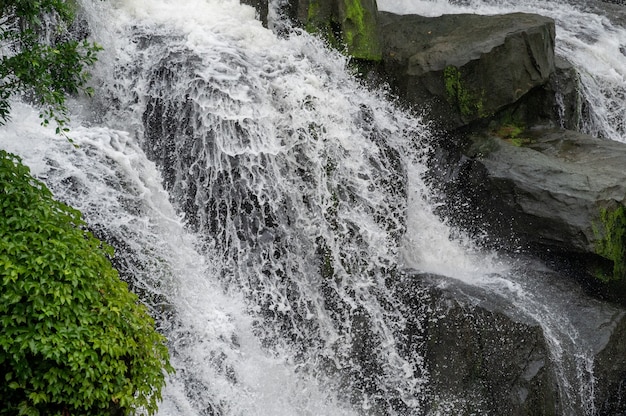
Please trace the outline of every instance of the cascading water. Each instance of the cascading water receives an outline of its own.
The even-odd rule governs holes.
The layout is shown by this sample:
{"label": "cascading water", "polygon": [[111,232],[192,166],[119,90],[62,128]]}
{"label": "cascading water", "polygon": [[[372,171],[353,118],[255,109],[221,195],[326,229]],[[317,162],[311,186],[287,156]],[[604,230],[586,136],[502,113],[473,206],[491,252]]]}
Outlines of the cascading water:
{"label": "cascading water", "polygon": [[[423,122],[390,104],[383,93],[369,92],[348,74],[345,59],[302,32],[280,40],[256,21],[252,9],[231,1],[113,1],[84,3],[85,14],[96,40],[106,47],[94,75],[97,100],[91,103],[73,102],[73,137],[78,149],[39,126],[36,111],[15,102],[14,122],[2,128],[1,146],[20,155],[60,198],[82,211],[94,232],[117,247],[116,265],[157,318],[158,327],[168,338],[176,374],[169,378],[160,411],[161,415],[419,415],[427,413],[428,375],[418,335],[407,345],[406,322],[422,312],[398,301],[396,282],[403,279],[404,268],[452,276],[501,297],[513,313],[541,322],[559,373],[563,414],[594,414],[593,369],[588,363],[595,345],[578,336],[575,317],[592,304],[576,294],[550,286],[522,273],[529,265],[501,264],[495,255],[484,255],[450,236],[450,230],[433,215],[422,176],[426,168],[422,160],[430,134]],[[454,398],[448,398],[447,409],[455,410]],[[612,309],[592,322],[604,322]],[[427,294],[418,292],[410,294],[418,301]]]}

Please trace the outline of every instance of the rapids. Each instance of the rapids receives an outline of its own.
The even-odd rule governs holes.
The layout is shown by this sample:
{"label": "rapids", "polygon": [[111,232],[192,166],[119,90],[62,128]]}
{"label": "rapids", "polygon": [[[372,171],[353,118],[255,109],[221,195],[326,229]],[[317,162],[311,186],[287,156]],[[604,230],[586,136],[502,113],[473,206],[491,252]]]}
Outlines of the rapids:
{"label": "rapids", "polygon": [[[408,312],[395,296],[393,279],[402,279],[406,270],[452,276],[498,297],[512,313],[540,322],[561,376],[560,389],[566,402],[564,414],[594,414],[592,353],[594,342],[576,326],[576,317],[593,303],[575,292],[525,276],[523,269],[544,267],[483,252],[435,217],[429,191],[422,178],[431,134],[427,122],[396,107],[384,91],[369,91],[350,75],[345,58],[304,32],[278,38],[254,19],[254,9],[231,0],[83,0],[83,10],[94,39],[105,47],[94,72],[95,99],[72,101],[72,144],[39,125],[36,109],[15,101],[12,121],[0,129],[0,146],[23,157],[36,175],[47,183],[56,197],[81,210],[94,233],[116,247],[115,266],[155,315],[159,329],[167,336],[176,374],[169,378],[159,415],[422,415],[429,376],[419,349],[401,349]],[[626,34],[603,17],[579,10],[569,4],[528,0],[519,9],[549,12],[559,20],[559,53],[582,67],[594,122],[584,129],[621,141],[626,108],[618,99],[624,90],[624,55],[596,59],[600,44],[610,56],[616,46],[610,43]],[[463,6],[418,0],[410,11],[434,12],[472,11],[495,13],[512,6],[465,2]],[[562,28],[591,17],[598,20],[592,48],[589,38]],[[381,9],[409,12],[407,4],[386,0]]]}

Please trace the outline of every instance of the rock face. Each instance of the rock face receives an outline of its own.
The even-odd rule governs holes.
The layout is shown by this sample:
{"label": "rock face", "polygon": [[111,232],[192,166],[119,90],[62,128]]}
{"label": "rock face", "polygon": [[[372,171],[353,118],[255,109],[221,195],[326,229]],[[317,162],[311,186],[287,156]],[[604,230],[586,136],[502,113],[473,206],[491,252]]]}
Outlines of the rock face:
{"label": "rock face", "polygon": [[519,13],[495,16],[468,15],[448,15],[432,18],[415,15],[397,15],[381,12],[379,16],[380,32],[383,45],[383,59],[384,69],[401,97],[410,102],[430,109],[433,117],[438,118],[444,127],[454,128],[491,115],[514,102],[534,88],[546,84],[555,69],[554,50],[555,29],[553,20],[542,16]]}
{"label": "rock face", "polygon": [[[467,290],[476,294],[476,290],[452,279],[439,276],[417,274],[408,276],[402,287],[406,303],[420,310],[413,316],[420,321],[408,326],[411,332],[409,339],[420,336],[421,342],[414,341],[414,345],[419,345],[424,349],[429,382],[425,403],[428,414],[483,415],[501,415],[505,414],[522,415],[557,414],[559,397],[558,384],[555,371],[549,356],[549,348],[538,323],[513,319],[500,311],[493,305],[480,305],[463,292]],[[413,293],[423,293],[419,300],[410,299]],[[424,304],[424,288],[426,288],[428,301]]]}
{"label": "rock face", "polygon": [[[537,282],[544,281],[538,288],[559,303],[560,317],[539,316],[545,322],[539,322],[511,307],[511,301],[486,289],[468,285],[457,280],[440,276],[420,274],[408,274],[398,286],[405,303],[416,312],[410,315],[407,340],[410,346],[416,345],[424,351],[429,382],[424,405],[429,414],[479,415],[541,415],[584,414],[582,400],[593,402],[598,416],[624,414],[626,406],[621,393],[626,381],[626,347],[622,341],[626,330],[626,314],[623,308],[605,304],[576,291],[565,292],[560,285],[569,285],[568,279],[551,272],[534,270],[530,267],[519,271],[526,278]],[[559,331],[546,321],[553,319],[557,321],[564,317],[578,326],[577,341],[584,344],[592,362],[594,382],[592,399],[578,389],[590,389],[589,380],[579,376],[577,365],[566,339],[558,342],[570,358],[561,357],[557,364],[544,328],[550,328],[554,334]],[[416,293],[420,293],[419,299],[411,297]]]}
{"label": "rock face", "polygon": [[603,376],[597,384],[596,388],[597,406],[600,410],[599,414],[606,415],[622,415],[626,414],[626,400],[622,393],[626,387],[626,345],[623,341],[626,337],[626,319],[623,319],[614,327],[610,341],[606,348],[596,357],[595,366],[595,371]]}
{"label": "rock face", "polygon": [[297,20],[302,23],[309,32],[320,33],[339,49],[345,49],[347,54],[355,58],[373,61],[381,60],[381,49],[378,34],[377,16],[378,12],[375,0],[297,0]]}
{"label": "rock face", "polygon": [[[626,198],[626,144],[595,139],[580,133],[560,129],[518,132],[514,137],[499,137],[503,130],[483,132],[472,136],[444,188],[446,193],[453,196],[448,205],[448,214],[456,217],[460,225],[467,229],[487,231],[498,243],[514,248],[518,247],[587,259],[583,265],[591,273],[608,280],[620,281],[624,278],[624,248],[626,237],[623,232],[626,221],[623,217]],[[602,269],[602,261],[609,261],[608,269]]]}
{"label": "rock face", "polygon": [[[377,18],[378,14],[376,0],[291,0],[278,6],[281,14],[291,19],[295,25],[305,28],[308,32],[318,34],[325,38],[330,44],[354,58],[369,61],[380,61],[382,53],[378,32]],[[245,4],[255,7],[260,20],[267,26],[269,18],[268,0],[240,0]]]}
{"label": "rock face", "polygon": [[[540,322],[512,305],[511,299],[502,294],[442,276],[408,273],[399,284],[399,295],[414,313],[408,315],[407,342],[410,348],[419,348],[424,354],[429,387],[425,394],[424,405],[429,414],[479,415],[543,415],[584,414],[583,408],[593,402],[599,416],[622,414],[626,409],[626,404],[621,398],[620,392],[626,382],[626,348],[622,342],[626,325],[626,314],[623,308],[605,304],[578,291],[563,291],[570,283],[568,279],[553,272],[534,270],[531,265],[517,272],[523,279],[533,281],[539,291],[558,304],[559,316],[538,315]],[[563,333],[564,338],[556,341],[566,354],[556,360],[549,337],[559,333],[558,322],[564,319],[579,327],[576,337],[577,347],[569,344],[569,334]],[[594,398],[580,392],[590,388],[590,379],[580,375],[579,362],[571,348],[583,348],[592,362],[594,381]]]}

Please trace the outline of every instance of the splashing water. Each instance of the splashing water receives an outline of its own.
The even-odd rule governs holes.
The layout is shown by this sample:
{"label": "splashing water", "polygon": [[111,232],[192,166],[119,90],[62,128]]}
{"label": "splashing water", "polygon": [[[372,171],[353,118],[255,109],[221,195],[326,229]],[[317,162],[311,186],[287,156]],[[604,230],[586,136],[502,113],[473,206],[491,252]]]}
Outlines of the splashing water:
{"label": "splashing water", "polygon": [[[382,94],[369,93],[347,74],[345,60],[305,33],[279,40],[254,19],[252,9],[230,2],[150,2],[87,3],[85,15],[99,43],[109,46],[94,74],[94,83],[102,100],[89,105],[74,103],[85,122],[109,127],[75,127],[72,134],[80,150],[30,152],[30,164],[63,167],[59,181],[49,167],[40,171],[56,194],[84,212],[91,227],[118,248],[117,265],[159,318],[159,324],[169,341],[177,374],[169,383],[161,411],[165,414],[350,414],[352,406],[360,413],[391,414],[398,409],[419,410],[425,376],[420,353],[399,351],[396,338],[406,322],[389,283],[398,273],[398,247],[405,228],[406,197],[405,158],[410,156],[418,171],[427,133],[420,119],[411,118],[387,103]],[[19,125],[8,125],[21,137],[28,118],[22,117]],[[429,211],[425,201],[411,208]],[[145,156],[155,161],[160,174]]]}
{"label": "splashing water", "polygon": [[[13,122],[2,128],[1,146],[23,156],[36,175],[44,179],[56,196],[82,211],[95,233],[116,247],[115,265],[157,318],[159,329],[167,336],[177,374],[169,378],[160,415],[366,415],[423,414],[429,376],[418,344],[411,349],[402,345],[408,314],[418,314],[401,303],[394,292],[404,268],[449,275],[503,296],[524,315],[540,320],[572,301],[568,294],[559,302],[533,296],[537,282],[520,278],[521,272],[492,254],[482,254],[468,242],[452,239],[449,228],[434,215],[422,177],[430,132],[424,122],[397,109],[382,92],[369,92],[350,76],[344,58],[302,32],[279,39],[255,21],[253,9],[231,1],[112,1],[83,3],[94,38],[106,47],[93,77],[98,101],[72,103],[76,148],[39,126],[35,111],[16,102]],[[576,406],[594,408],[581,398],[589,395],[591,368],[577,370],[589,357],[590,346],[578,342],[572,320],[566,316],[560,322],[543,324],[556,361],[562,361],[563,395]],[[581,380],[571,379],[569,367],[575,366]],[[572,350],[583,358],[568,362]]]}

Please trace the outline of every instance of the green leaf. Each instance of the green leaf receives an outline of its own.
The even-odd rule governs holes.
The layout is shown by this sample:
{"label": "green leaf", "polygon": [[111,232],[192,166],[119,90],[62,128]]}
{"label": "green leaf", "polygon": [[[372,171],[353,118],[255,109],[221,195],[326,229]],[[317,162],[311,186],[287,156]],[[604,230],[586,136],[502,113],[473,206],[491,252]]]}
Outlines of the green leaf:
{"label": "green leaf", "polygon": [[3,414],[56,414],[60,405],[71,414],[110,415],[113,397],[124,414],[129,414],[143,406],[148,414],[155,414],[160,391],[165,382],[165,372],[172,371],[164,338],[155,331],[153,320],[120,278],[108,259],[113,255],[112,248],[96,239],[84,230],[85,224],[79,212],[55,200],[45,185],[33,178],[18,157],[0,150],[0,236],[0,272],[4,271],[0,301],[0,365],[6,381],[0,384]]}

